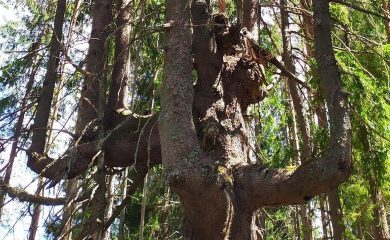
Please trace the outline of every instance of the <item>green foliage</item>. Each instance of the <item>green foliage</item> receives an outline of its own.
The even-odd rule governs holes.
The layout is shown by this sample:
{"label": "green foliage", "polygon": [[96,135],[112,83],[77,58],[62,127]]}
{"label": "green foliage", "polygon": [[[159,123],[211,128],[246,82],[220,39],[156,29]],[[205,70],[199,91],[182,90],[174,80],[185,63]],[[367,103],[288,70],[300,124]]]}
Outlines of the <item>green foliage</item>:
{"label": "green foliage", "polygon": [[[180,206],[176,195],[171,196],[167,199],[166,193],[168,188],[164,180],[164,175],[161,167],[156,167],[151,172],[149,176],[149,181],[145,215],[145,226],[144,235],[145,239],[180,239],[180,234],[182,226],[182,210]],[[126,223],[125,221],[126,229],[126,239],[138,239],[139,237],[142,203],[142,196],[143,192],[141,187],[133,196],[131,203],[127,206],[126,215]],[[114,232],[118,231],[114,228]]]}
{"label": "green foliage", "polygon": [[294,154],[292,149],[286,137],[288,125],[291,123],[291,116],[286,102],[280,99],[285,99],[285,95],[280,88],[277,88],[265,99],[260,103],[259,108],[255,107],[253,111],[258,119],[257,141],[259,152],[265,163],[273,167],[283,167],[289,164],[289,160]]}

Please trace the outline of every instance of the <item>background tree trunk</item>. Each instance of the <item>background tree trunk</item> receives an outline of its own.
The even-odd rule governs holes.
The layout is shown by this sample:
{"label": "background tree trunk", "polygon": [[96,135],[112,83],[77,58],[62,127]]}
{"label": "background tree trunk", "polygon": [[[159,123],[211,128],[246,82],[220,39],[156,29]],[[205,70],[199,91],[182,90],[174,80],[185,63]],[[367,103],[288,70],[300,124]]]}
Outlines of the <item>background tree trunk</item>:
{"label": "background tree trunk", "polygon": [[338,193],[338,189],[335,189],[328,193],[328,197],[330,213],[333,231],[333,238],[336,240],[340,240],[344,239],[345,227],[343,223],[343,214],[340,199],[340,197]]}

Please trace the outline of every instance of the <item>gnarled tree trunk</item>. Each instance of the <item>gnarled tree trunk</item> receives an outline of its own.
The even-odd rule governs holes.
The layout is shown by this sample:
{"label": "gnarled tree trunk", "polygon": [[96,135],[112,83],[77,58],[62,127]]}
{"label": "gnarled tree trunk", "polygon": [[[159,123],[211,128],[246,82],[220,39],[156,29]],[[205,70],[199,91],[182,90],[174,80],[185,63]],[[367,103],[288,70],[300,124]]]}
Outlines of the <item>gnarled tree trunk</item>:
{"label": "gnarled tree trunk", "polygon": [[[164,78],[159,126],[163,164],[171,187],[180,197],[183,204],[186,221],[185,239],[250,239],[252,212],[262,206],[298,203],[303,203],[315,195],[335,187],[349,175],[351,162],[349,113],[345,95],[341,88],[340,77],[332,49],[328,1],[320,0],[314,4],[315,22],[316,56],[319,63],[323,67],[320,71],[322,89],[330,107],[331,125],[331,133],[330,150],[318,159],[314,159],[302,165],[295,171],[291,173],[281,170],[270,170],[263,166],[252,164],[248,159],[247,125],[244,115],[248,105],[260,101],[265,95],[259,90],[264,81],[257,70],[257,64],[234,51],[231,46],[239,44],[239,29],[227,26],[223,15],[218,15],[213,18],[218,24],[212,30],[201,24],[210,20],[210,13],[207,3],[202,1],[194,1],[192,9],[193,23],[196,27],[193,31],[193,45],[195,65],[198,75],[194,91],[191,76],[191,32],[189,26],[189,1],[168,0],[166,4],[167,15]],[[212,34],[215,35],[216,49],[212,48]]]}

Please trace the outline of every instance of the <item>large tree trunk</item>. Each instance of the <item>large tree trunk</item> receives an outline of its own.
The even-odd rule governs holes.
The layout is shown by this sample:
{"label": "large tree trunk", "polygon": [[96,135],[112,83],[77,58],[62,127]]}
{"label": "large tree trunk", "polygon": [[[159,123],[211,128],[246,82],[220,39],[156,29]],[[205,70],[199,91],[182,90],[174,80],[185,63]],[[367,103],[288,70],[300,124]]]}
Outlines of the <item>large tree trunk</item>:
{"label": "large tree trunk", "polygon": [[[161,109],[159,121],[159,131],[161,140],[162,160],[170,186],[180,197],[183,204],[185,217],[184,239],[250,239],[252,213],[261,206],[300,203],[307,201],[312,196],[334,188],[350,174],[351,155],[350,148],[350,130],[349,113],[346,102],[345,95],[341,90],[340,77],[333,53],[330,34],[330,22],[328,0],[317,1],[315,11],[317,18],[316,32],[317,60],[325,68],[320,72],[321,84],[331,110],[331,133],[330,150],[319,159],[308,161],[292,173],[271,170],[248,161],[248,142],[247,123],[243,116],[249,105],[258,102],[264,97],[264,93],[258,90],[263,83],[260,72],[256,70],[257,64],[236,54],[231,46],[239,44],[239,28],[224,26],[227,22],[223,15],[218,15],[213,18],[218,24],[211,30],[203,23],[210,20],[210,12],[207,3],[203,1],[194,1],[192,9],[193,25],[197,26],[193,31],[194,66],[198,74],[194,94],[191,73],[191,50],[189,15],[189,1],[177,0],[167,0],[166,5],[166,35],[164,71],[164,81],[161,99]],[[213,48],[213,32],[215,35],[216,49]]]}

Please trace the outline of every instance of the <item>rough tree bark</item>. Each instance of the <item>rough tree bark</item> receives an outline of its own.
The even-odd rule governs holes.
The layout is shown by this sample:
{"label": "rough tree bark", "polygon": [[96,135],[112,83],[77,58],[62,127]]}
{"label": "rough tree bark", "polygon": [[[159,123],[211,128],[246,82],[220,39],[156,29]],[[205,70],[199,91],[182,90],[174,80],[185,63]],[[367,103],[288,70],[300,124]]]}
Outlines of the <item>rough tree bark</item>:
{"label": "rough tree bark", "polygon": [[[321,84],[330,107],[331,125],[331,135],[330,148],[318,159],[314,159],[303,164],[292,174],[282,170],[274,171],[261,166],[248,163],[246,139],[247,135],[246,124],[243,115],[248,105],[261,100],[262,92],[253,92],[253,84],[262,84],[253,67],[235,55],[230,55],[236,29],[227,27],[215,28],[217,50],[212,52],[207,26],[194,29],[193,45],[195,60],[195,67],[198,73],[194,94],[192,89],[189,17],[189,1],[170,0],[166,2],[167,21],[164,74],[164,85],[162,93],[162,107],[159,120],[159,126],[163,163],[172,189],[180,195],[183,204],[186,220],[185,239],[250,239],[250,222],[253,211],[262,206],[298,203],[303,203],[315,195],[330,190],[346,179],[350,172],[351,161],[349,112],[345,95],[342,90],[340,77],[333,53],[330,34],[330,23],[328,1],[317,1],[314,5],[315,21],[316,57],[323,69],[320,70]],[[209,10],[206,2],[196,1],[193,6],[193,24],[197,26],[202,22],[207,22],[209,18]],[[225,19],[213,17],[223,24]],[[208,222],[202,221],[207,217]]]}

